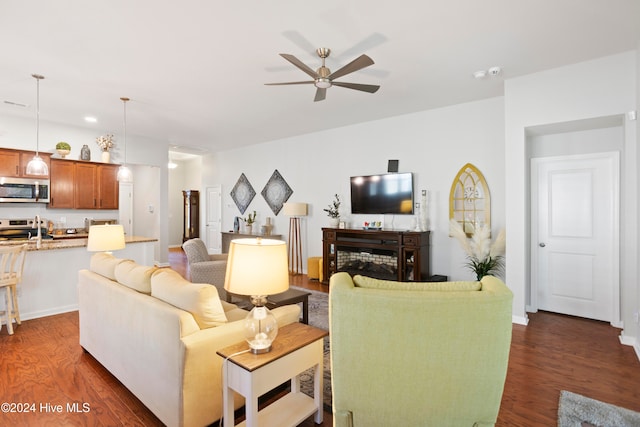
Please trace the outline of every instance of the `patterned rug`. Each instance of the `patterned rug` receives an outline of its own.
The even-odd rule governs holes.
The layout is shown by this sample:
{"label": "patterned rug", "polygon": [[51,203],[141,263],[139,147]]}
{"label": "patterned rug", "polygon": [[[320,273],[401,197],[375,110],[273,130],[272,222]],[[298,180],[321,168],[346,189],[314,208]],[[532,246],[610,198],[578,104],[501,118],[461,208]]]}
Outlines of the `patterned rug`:
{"label": "patterned rug", "polygon": [[558,427],[591,427],[595,426],[600,427],[635,427],[640,426],[640,413],[585,397],[568,391],[561,391],[560,396],[558,415]]}
{"label": "patterned rug", "polygon": [[[312,293],[309,297],[309,325],[329,331],[328,318],[328,294],[323,292],[316,291],[294,287],[293,288],[306,291]],[[331,397],[332,399],[331,386],[330,355],[329,344],[329,337],[324,337],[324,354],[323,369],[324,373],[323,382],[323,399],[326,412],[331,412]],[[300,374],[300,387],[302,392],[313,397],[313,372],[310,370]]]}

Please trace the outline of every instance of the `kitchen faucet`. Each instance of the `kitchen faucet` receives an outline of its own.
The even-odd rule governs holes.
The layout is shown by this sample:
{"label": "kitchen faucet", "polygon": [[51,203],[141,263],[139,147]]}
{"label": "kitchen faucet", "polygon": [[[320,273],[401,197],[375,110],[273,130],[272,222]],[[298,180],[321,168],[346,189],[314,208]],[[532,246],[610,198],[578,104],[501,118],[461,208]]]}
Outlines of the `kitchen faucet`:
{"label": "kitchen faucet", "polygon": [[40,221],[40,216],[36,214],[35,218],[34,227],[38,228],[37,229],[37,234],[35,237],[33,236],[30,237],[29,240],[36,240],[36,248],[39,249],[41,248],[42,240],[41,230]]}

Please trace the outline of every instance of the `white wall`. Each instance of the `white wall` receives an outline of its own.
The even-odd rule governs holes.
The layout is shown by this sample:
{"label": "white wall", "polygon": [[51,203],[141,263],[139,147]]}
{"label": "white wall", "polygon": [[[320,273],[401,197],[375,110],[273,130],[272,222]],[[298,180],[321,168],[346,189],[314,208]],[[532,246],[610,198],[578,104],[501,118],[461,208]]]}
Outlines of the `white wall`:
{"label": "white wall", "polygon": [[[543,125],[613,116],[626,116],[626,112],[637,109],[636,88],[636,52],[624,53],[505,81],[505,145],[507,252],[508,264],[506,274],[507,283],[514,292],[514,315],[526,324],[525,304],[530,290],[529,250],[529,170],[527,158],[527,128]],[[622,193],[621,198],[621,272],[622,314],[625,325],[625,333],[636,334],[632,319],[632,306],[637,299],[638,282],[637,259],[638,235],[637,212],[637,139],[635,127],[625,119],[624,125]]]}
{"label": "white wall", "polygon": [[[232,229],[234,216],[244,216],[255,209],[258,214],[258,224],[263,225],[267,216],[274,218],[275,233],[288,236],[288,219],[281,214],[275,217],[260,193],[276,168],[294,191],[289,201],[309,203],[309,215],[302,222],[303,259],[322,254],[321,228],[328,226],[328,219],[323,209],[332,202],[334,192],[343,199],[342,216],[355,227],[370,216],[350,215],[350,201],[349,176],[387,172],[387,159],[399,159],[399,172],[414,172],[416,194],[425,189],[430,192],[429,211],[431,228],[433,232],[431,244],[432,273],[448,275],[453,280],[474,278],[473,274],[463,267],[466,258],[456,241],[448,237],[448,197],[452,182],[461,167],[469,162],[477,166],[486,178],[492,197],[492,227],[495,233],[504,227],[504,118],[503,97],[495,98],[340,128],[227,151],[203,159],[203,168],[217,171],[205,185],[221,184],[223,196],[223,230]],[[241,174],[245,174],[254,188],[256,195],[245,214],[241,215],[229,193]],[[382,218],[386,227],[409,229],[414,227],[415,216],[387,215]]]}

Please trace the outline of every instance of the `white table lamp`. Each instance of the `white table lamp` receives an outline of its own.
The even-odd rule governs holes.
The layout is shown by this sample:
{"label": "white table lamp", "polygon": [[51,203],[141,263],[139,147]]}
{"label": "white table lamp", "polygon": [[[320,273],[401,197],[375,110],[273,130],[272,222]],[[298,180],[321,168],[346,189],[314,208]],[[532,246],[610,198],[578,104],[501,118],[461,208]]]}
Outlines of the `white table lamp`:
{"label": "white table lamp", "polygon": [[111,253],[111,251],[119,250],[125,248],[125,244],[124,229],[122,225],[112,224],[107,225],[94,225],[90,227],[88,237],[87,250],[93,252],[102,252]]}
{"label": "white table lamp", "polygon": [[224,289],[233,294],[250,296],[254,307],[245,320],[245,337],[253,354],[265,353],[271,350],[271,345],[277,335],[278,328],[276,319],[265,306],[268,296],[286,291],[289,287],[289,278],[287,266],[287,250],[285,241],[257,238],[249,239],[234,239],[230,243]]}

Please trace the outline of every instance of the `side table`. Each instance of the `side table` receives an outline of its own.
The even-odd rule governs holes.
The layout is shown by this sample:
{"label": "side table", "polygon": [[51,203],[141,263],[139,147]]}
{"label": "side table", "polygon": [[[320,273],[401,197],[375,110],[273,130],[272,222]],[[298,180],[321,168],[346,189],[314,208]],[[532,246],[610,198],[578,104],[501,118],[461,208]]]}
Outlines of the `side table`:
{"label": "side table", "polygon": [[302,323],[308,324],[308,298],[311,293],[303,290],[289,288],[288,290],[281,293],[267,296],[267,301],[266,305],[269,310],[286,305],[293,304],[302,303]]}
{"label": "side table", "polygon": [[[246,420],[239,425],[248,427],[267,426],[296,426],[315,413],[314,422],[319,425],[323,420],[323,338],[328,335],[327,331],[299,323],[285,325],[280,329],[269,353],[255,354],[248,352],[236,354],[248,349],[248,344],[243,342],[218,350],[217,354],[225,359],[223,363],[223,414],[225,427],[235,426],[233,400],[233,391],[245,397],[245,406]],[[291,380],[291,392],[258,412],[258,397],[288,380]],[[314,398],[309,397],[300,391],[298,375],[310,368],[314,368]]]}

